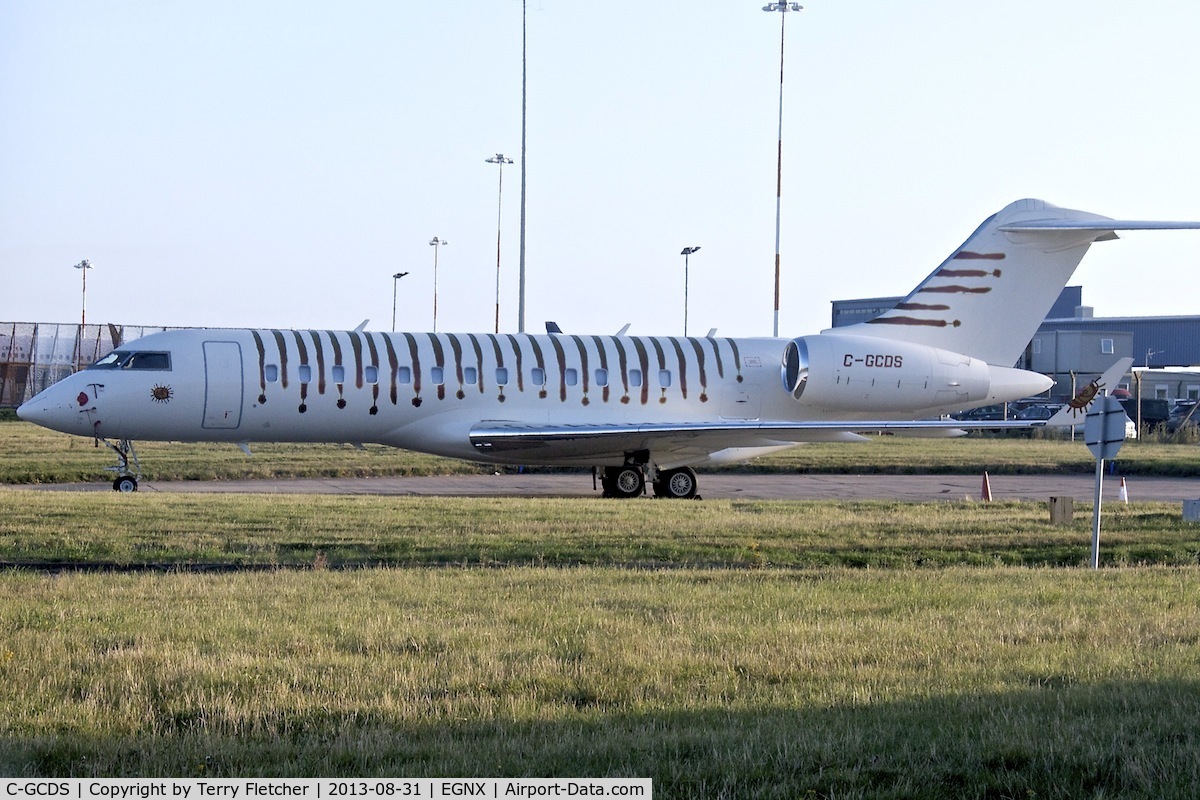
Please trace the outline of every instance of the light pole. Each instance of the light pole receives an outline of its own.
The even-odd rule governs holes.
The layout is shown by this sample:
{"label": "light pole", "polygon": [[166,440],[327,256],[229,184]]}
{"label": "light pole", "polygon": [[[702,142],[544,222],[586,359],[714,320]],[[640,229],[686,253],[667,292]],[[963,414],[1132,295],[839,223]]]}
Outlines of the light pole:
{"label": "light pole", "polygon": [[88,259],[84,259],[73,267],[82,271],[82,292],[81,315],[81,326],[86,324],[86,275],[88,270],[93,268]]}
{"label": "light pole", "polygon": [[779,333],[780,282],[780,231],[781,209],[783,95],[784,70],[784,27],[787,11],[800,11],[803,7],[797,2],[770,2],[761,9],[767,12],[779,12],[781,24],[779,114],[777,157],[777,189],[775,231],[775,259],[773,336],[778,337]]}
{"label": "light pole", "polygon": [[82,346],[86,325],[86,275],[88,270],[93,268],[88,259],[84,259],[73,267],[81,270],[82,275],[81,321],[79,333],[77,337],[75,360],[76,369],[79,368],[82,351]]}
{"label": "light pole", "polygon": [[438,253],[440,246],[449,245],[448,241],[439,238],[435,236],[429,241],[429,245],[434,247],[434,283],[433,306],[433,332],[437,332],[437,313],[438,305],[437,301],[438,279]]}
{"label": "light pole", "polygon": [[689,256],[701,249],[699,245],[682,248],[681,255],[685,256],[685,292],[684,315],[684,337],[687,337],[688,327],[688,295],[689,273]]}
{"label": "light pole", "polygon": [[526,232],[526,168],[527,164],[526,149],[527,114],[527,0],[522,0],[522,116],[521,151],[520,155],[521,165],[521,183],[519,241],[519,287],[518,332],[525,333]]}
{"label": "light pole", "polygon": [[395,333],[396,325],[396,306],[398,281],[410,273],[406,272],[402,272],[393,274],[393,303],[392,326],[391,330]]}
{"label": "light pole", "polygon": [[499,334],[500,302],[500,278],[501,256],[501,218],[503,165],[513,163],[512,159],[506,157],[502,154],[498,153],[493,157],[485,160],[486,163],[497,164],[499,168],[498,195],[497,230],[496,288],[495,323],[495,333]]}

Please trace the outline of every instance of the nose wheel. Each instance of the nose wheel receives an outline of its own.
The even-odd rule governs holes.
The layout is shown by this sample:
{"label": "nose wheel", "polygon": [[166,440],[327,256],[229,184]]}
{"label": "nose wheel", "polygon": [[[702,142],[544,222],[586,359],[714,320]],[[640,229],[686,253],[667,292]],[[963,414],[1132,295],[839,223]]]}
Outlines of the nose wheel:
{"label": "nose wheel", "polygon": [[139,462],[131,440],[124,439],[115,444],[102,437],[96,437],[97,445],[102,444],[114,452],[118,458],[117,466],[106,468],[110,471],[115,472],[119,475],[112,483],[114,491],[128,493],[137,491],[141,475]]}
{"label": "nose wheel", "polygon": [[129,493],[137,491],[138,485],[137,479],[131,475],[125,475],[115,479],[113,483],[113,489],[118,492],[125,493]]}

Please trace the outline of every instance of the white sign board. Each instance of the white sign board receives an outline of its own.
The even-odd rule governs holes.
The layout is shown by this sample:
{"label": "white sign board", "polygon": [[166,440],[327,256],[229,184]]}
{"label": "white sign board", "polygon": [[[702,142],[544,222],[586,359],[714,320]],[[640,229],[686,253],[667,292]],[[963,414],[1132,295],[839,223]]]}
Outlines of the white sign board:
{"label": "white sign board", "polygon": [[1128,418],[1119,401],[1110,395],[1095,400],[1087,412],[1084,430],[1085,443],[1095,458],[1101,460],[1114,459],[1124,442]]}

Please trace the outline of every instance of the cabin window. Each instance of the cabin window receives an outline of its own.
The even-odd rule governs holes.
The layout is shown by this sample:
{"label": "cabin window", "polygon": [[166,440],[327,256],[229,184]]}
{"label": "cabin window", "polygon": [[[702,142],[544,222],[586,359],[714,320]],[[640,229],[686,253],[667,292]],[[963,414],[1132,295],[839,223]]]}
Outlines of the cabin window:
{"label": "cabin window", "polygon": [[672,384],[672,374],[670,370],[659,370],[659,385],[663,388],[669,388]]}
{"label": "cabin window", "polygon": [[504,367],[498,367],[495,371],[495,381],[498,386],[505,386],[508,382],[508,370]]}
{"label": "cabin window", "polygon": [[576,386],[579,381],[578,371],[573,368],[567,368],[564,373],[564,381],[567,386]]}
{"label": "cabin window", "polygon": [[378,367],[374,365],[367,365],[364,369],[364,379],[369,384],[374,384],[378,383]]}
{"label": "cabin window", "polygon": [[302,364],[298,366],[298,378],[301,383],[307,383],[311,382],[312,374],[311,366],[307,364]]}
{"label": "cabin window", "polygon": [[478,370],[474,367],[466,367],[464,370],[464,384],[474,384],[477,382]]}
{"label": "cabin window", "polygon": [[640,370],[636,369],[629,370],[629,385],[635,387],[640,387],[642,384],[642,374]]}
{"label": "cabin window", "polygon": [[1104,354],[1114,354],[1114,339],[1101,339],[1100,345],[1101,353]]}
{"label": "cabin window", "polygon": [[596,385],[600,387],[606,387],[608,384],[608,371],[605,369],[596,369],[594,375]]}
{"label": "cabin window", "polygon": [[436,385],[440,385],[444,383],[444,367],[432,367],[430,373],[431,382]]}
{"label": "cabin window", "polygon": [[540,368],[533,368],[531,371],[531,384],[535,386],[544,386],[546,382],[546,377],[544,369]]}
{"label": "cabin window", "polygon": [[397,384],[412,384],[412,373],[409,367],[406,366],[397,368]]}
{"label": "cabin window", "polygon": [[345,369],[341,364],[332,366],[332,379],[334,383],[345,383]]}
{"label": "cabin window", "polygon": [[265,381],[269,383],[274,383],[278,381],[279,377],[279,369],[278,365],[272,364],[267,364],[264,368],[264,373]]}

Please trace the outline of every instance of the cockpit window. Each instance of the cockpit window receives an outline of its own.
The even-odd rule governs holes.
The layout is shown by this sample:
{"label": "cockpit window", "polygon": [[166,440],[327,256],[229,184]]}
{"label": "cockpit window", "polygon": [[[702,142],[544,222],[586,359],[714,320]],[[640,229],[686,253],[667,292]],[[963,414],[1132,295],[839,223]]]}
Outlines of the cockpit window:
{"label": "cockpit window", "polygon": [[166,352],[137,352],[131,354],[130,358],[122,365],[123,369],[167,371],[171,369],[170,353]]}
{"label": "cockpit window", "polygon": [[117,369],[169,371],[171,367],[170,353],[146,351],[137,352],[121,351],[113,351],[92,365],[90,369]]}
{"label": "cockpit window", "polygon": [[123,362],[129,358],[130,352],[113,351],[91,365],[89,369],[109,369],[118,368]]}

